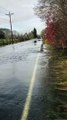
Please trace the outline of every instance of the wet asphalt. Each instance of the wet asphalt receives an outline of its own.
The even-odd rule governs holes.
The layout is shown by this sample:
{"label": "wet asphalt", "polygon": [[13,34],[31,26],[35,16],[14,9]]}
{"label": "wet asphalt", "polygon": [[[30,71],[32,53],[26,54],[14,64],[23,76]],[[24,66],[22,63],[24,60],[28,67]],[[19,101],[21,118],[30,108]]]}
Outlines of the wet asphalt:
{"label": "wet asphalt", "polygon": [[22,115],[25,104],[26,99],[28,92],[31,80],[33,72],[36,59],[38,54],[39,54],[39,57],[37,65],[37,69],[36,73],[34,86],[33,88],[32,97],[30,105],[29,112],[27,118],[27,120],[48,120],[48,112],[50,108],[49,99],[48,101],[49,93],[48,85],[49,75],[49,69],[48,65],[49,61],[49,56],[47,48],[47,46],[44,46],[44,51],[41,52],[40,49],[41,45],[41,41],[38,41],[36,45],[32,42],[35,40],[30,40],[32,41],[29,41],[12,45],[10,45],[3,47],[0,48],[0,120],[21,120],[21,115]]}

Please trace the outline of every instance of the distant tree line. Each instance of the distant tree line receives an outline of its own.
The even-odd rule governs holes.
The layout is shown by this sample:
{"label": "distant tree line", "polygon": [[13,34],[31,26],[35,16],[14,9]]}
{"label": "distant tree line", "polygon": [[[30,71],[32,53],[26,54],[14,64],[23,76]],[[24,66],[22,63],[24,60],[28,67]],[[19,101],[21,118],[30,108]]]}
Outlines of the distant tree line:
{"label": "distant tree line", "polygon": [[4,32],[0,30],[0,39],[5,39],[5,33]]}
{"label": "distant tree line", "polygon": [[[25,41],[37,38],[38,37],[40,36],[37,34],[37,31],[35,27],[31,32],[23,34],[14,34],[13,32],[13,43],[22,42]],[[7,32],[3,32],[5,31],[0,29],[0,45],[4,45],[11,44],[12,42],[11,35],[10,31],[8,35]],[[6,31],[7,31],[7,30],[6,29]]]}
{"label": "distant tree line", "polygon": [[30,33],[26,33],[23,35],[24,34],[18,35],[18,38],[20,42],[23,41],[24,41],[37,38],[38,34],[37,36],[37,31],[35,27]]}

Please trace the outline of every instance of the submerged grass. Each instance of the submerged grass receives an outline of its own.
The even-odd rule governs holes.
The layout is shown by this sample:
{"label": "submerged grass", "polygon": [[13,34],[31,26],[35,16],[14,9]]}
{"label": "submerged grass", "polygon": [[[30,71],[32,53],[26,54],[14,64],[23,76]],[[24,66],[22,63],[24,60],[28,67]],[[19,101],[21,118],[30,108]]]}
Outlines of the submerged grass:
{"label": "submerged grass", "polygon": [[49,83],[51,86],[50,90],[51,90],[52,97],[52,101],[51,106],[52,104],[51,108],[52,107],[51,111],[49,115],[50,119],[48,120],[63,120],[61,119],[67,120],[67,50],[63,51],[65,50],[60,50],[52,49],[51,52],[51,56],[49,60],[49,69],[51,78],[52,78]]}

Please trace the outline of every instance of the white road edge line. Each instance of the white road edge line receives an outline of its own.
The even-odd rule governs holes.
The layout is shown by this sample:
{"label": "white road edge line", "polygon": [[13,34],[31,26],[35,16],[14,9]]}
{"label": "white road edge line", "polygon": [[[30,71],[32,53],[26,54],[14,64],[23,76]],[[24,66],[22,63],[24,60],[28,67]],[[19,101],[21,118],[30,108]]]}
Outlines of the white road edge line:
{"label": "white road edge line", "polygon": [[32,95],[34,85],[36,74],[37,66],[39,57],[39,53],[38,53],[35,64],[33,73],[30,85],[29,89],[26,100],[23,112],[21,118],[21,120],[27,120],[27,119],[29,112],[30,106]]}

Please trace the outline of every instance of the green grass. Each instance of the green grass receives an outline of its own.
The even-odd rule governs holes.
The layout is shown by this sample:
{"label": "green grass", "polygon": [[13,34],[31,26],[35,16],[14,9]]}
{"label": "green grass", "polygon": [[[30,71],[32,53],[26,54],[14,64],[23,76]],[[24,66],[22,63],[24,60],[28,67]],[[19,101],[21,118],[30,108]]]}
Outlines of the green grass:
{"label": "green grass", "polygon": [[[12,39],[0,39],[0,46],[2,46],[12,44]],[[18,39],[13,39],[13,43],[17,43],[20,42]]]}

